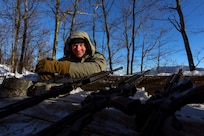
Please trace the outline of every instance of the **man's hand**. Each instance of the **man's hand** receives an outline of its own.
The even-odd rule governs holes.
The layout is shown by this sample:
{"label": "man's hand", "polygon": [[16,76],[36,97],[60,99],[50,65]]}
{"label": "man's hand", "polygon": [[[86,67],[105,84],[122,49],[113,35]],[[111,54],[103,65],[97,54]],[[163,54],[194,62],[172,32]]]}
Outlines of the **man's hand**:
{"label": "man's hand", "polygon": [[39,75],[39,79],[43,81],[48,80],[54,77],[54,74],[42,73],[41,74],[37,74]]}
{"label": "man's hand", "polygon": [[56,69],[55,71],[55,66],[56,60],[47,58],[40,60],[36,66],[36,69],[35,70],[38,74],[43,73],[57,73]]}
{"label": "man's hand", "polygon": [[40,60],[36,66],[35,72],[39,74],[41,79],[43,80],[47,80],[53,77],[55,73],[57,73],[63,75],[68,74],[69,72],[70,65],[70,61],[59,61],[52,59],[47,58]]}

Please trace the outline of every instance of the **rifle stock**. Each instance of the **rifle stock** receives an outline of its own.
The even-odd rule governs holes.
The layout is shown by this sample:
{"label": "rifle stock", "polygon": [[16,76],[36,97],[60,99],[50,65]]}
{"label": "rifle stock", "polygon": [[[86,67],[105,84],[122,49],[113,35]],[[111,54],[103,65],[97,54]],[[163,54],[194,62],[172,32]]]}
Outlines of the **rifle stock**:
{"label": "rifle stock", "polygon": [[197,86],[187,90],[188,91],[182,92],[181,93],[178,97],[175,96],[176,99],[172,102],[172,106],[176,108],[173,109],[177,110],[184,106],[188,104],[193,104],[204,103],[204,85],[199,85],[201,86]]}
{"label": "rifle stock", "polygon": [[[178,73],[173,75],[170,81],[167,85],[166,90],[164,93],[160,93],[159,97],[156,96],[149,99],[148,99],[143,108],[146,109],[144,113],[148,111],[149,109],[149,116],[146,116],[146,119],[144,124],[142,124],[142,127],[140,131],[141,132],[141,136],[160,136],[164,135],[162,131],[162,125],[163,127],[165,121],[170,117],[174,117],[175,120],[177,124],[177,129],[174,125],[170,127],[175,127],[175,131],[176,129],[177,131],[182,129],[182,126],[175,116],[175,112],[180,109],[184,106],[191,103],[203,103],[204,101],[204,85],[196,87],[195,87],[189,79],[184,78],[181,72],[181,70],[180,69]],[[182,82],[181,80],[182,77]]]}
{"label": "rifle stock", "polygon": [[182,71],[182,69],[180,69],[177,74],[173,74],[169,80],[166,84],[165,89],[165,93],[168,94],[173,93],[171,92],[173,89],[179,82],[183,76]]}
{"label": "rifle stock", "polygon": [[50,90],[40,95],[27,98],[18,102],[5,106],[1,108],[0,109],[0,119],[8,116],[12,114],[30,107],[35,105],[41,102],[46,99],[59,96],[59,95],[66,94],[73,90],[74,89],[83,85],[85,85],[98,80],[104,78],[108,76],[115,71],[122,69],[122,67],[120,67],[112,71],[104,71],[97,73],[95,73],[86,77],[80,79],[74,80],[76,81],[66,83],[66,82],[62,85],[51,87]]}

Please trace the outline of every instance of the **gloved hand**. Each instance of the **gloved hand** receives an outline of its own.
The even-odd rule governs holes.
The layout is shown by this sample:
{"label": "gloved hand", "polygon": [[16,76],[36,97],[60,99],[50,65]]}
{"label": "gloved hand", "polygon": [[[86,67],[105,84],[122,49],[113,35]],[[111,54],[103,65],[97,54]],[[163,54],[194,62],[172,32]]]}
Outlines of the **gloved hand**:
{"label": "gloved hand", "polygon": [[42,73],[37,75],[39,75],[39,78],[41,81],[48,80],[54,77],[54,74]]}
{"label": "gloved hand", "polygon": [[[42,78],[43,80],[47,80],[47,78],[52,78],[54,75],[54,73],[58,73],[59,74],[64,75],[69,73],[70,63],[70,61],[57,61],[53,59],[45,58],[47,59],[44,59],[40,60],[36,66],[36,70],[35,68],[36,73],[40,74],[38,75],[43,75],[45,76],[44,79]],[[44,75],[49,75],[48,77]]]}

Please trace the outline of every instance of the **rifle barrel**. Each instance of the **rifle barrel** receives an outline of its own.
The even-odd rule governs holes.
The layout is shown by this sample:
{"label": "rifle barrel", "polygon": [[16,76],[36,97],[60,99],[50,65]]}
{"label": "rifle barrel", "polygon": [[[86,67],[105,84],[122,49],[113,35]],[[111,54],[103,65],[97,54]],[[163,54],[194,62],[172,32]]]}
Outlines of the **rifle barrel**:
{"label": "rifle barrel", "polygon": [[71,85],[67,85],[65,86],[56,86],[52,88],[51,89],[51,90],[45,93],[38,96],[36,96],[30,97],[25,99],[9,105],[5,106],[1,108],[0,109],[0,119],[1,119],[8,116],[12,114],[20,111],[35,105],[41,102],[46,99],[50,98],[55,97],[61,94],[65,94],[68,93],[74,89]]}
{"label": "rifle barrel", "polygon": [[81,83],[83,84],[81,85],[89,84],[87,83],[92,83],[99,80],[100,79],[102,79],[108,76],[114,72],[122,69],[124,67],[120,67],[118,68],[117,68],[111,71],[102,71],[98,73],[93,74],[90,76],[84,78]]}
{"label": "rifle barrel", "polygon": [[0,109],[0,119],[8,116],[12,114],[20,111],[35,105],[41,102],[46,99],[54,97],[56,97],[62,94],[66,94],[73,90],[74,88],[79,87],[82,85],[85,85],[93,82],[103,78],[107,76],[114,71],[122,69],[121,68],[121,67],[111,71],[104,71],[97,73],[95,73],[91,75],[81,79],[76,80],[71,83],[64,83],[63,85],[57,86],[52,87],[50,90],[45,93],[41,94],[42,95],[30,97],[12,104],[5,106],[1,108]]}

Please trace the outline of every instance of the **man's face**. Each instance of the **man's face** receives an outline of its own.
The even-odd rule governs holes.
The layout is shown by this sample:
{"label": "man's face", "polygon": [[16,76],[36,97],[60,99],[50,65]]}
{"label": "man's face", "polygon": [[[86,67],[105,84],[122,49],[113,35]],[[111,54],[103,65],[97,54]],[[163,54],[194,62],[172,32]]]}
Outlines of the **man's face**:
{"label": "man's face", "polygon": [[76,57],[80,58],[83,57],[84,53],[85,55],[86,49],[85,43],[74,43],[73,45],[72,43],[71,49],[72,47],[72,51],[76,56]]}

